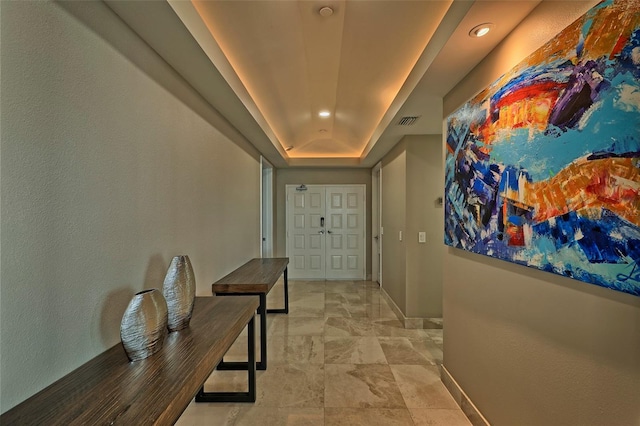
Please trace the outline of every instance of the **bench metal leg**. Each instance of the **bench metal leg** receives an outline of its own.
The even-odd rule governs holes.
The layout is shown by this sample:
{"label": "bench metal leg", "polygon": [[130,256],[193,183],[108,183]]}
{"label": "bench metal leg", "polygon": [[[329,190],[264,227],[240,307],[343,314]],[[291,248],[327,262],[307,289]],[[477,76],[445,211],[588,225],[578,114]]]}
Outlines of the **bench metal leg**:
{"label": "bench metal leg", "polygon": [[[261,360],[256,363],[256,370],[267,370],[267,322],[266,315],[267,311],[266,306],[266,293],[259,293],[260,304],[258,310],[260,317],[260,342]],[[220,370],[247,370],[247,362],[227,362],[223,360],[218,364],[217,369]],[[238,295],[236,294],[225,294],[228,295]]]}
{"label": "bench metal leg", "polygon": [[284,273],[284,308],[276,309],[267,309],[267,313],[269,313],[288,314],[289,310],[289,306],[288,285],[288,272],[286,267],[285,266]]}
{"label": "bench metal leg", "polygon": [[248,356],[248,362],[244,363],[248,374],[248,392],[204,392],[204,386],[200,389],[195,398],[195,402],[255,402],[256,398],[256,375],[255,352],[255,324],[254,317],[248,322],[248,342],[247,346]]}

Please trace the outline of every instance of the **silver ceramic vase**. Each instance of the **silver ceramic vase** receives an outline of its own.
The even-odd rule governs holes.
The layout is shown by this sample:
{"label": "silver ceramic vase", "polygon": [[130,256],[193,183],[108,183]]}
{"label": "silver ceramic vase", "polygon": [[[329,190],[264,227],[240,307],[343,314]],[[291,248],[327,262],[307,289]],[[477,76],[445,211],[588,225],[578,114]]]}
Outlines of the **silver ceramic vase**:
{"label": "silver ceramic vase", "polygon": [[149,289],[135,294],[124,313],[121,323],[120,333],[123,346],[127,355],[131,361],[135,361],[147,358],[161,349],[166,335],[168,312],[166,302],[161,292],[157,289]]}
{"label": "silver ceramic vase", "polygon": [[163,286],[163,294],[166,300],[168,308],[168,325],[169,331],[175,331],[188,327],[192,315],[195,299],[195,278],[192,266],[188,256],[182,255],[173,258],[166,274]]}

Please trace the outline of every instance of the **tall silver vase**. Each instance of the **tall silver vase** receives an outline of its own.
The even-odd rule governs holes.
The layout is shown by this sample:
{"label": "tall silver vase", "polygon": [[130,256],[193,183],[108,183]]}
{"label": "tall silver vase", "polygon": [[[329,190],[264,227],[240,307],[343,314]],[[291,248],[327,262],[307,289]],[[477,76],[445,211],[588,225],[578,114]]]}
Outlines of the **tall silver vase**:
{"label": "tall silver vase", "polygon": [[131,361],[135,361],[147,358],[161,349],[166,335],[168,315],[167,304],[161,292],[157,289],[151,289],[136,293],[130,302],[122,318],[120,331],[122,343],[126,353]]}
{"label": "tall silver vase", "polygon": [[181,255],[173,258],[167,272],[163,286],[163,293],[167,302],[168,310],[168,325],[169,331],[175,331],[188,327],[192,315],[195,299],[195,277],[189,257],[185,255]]}

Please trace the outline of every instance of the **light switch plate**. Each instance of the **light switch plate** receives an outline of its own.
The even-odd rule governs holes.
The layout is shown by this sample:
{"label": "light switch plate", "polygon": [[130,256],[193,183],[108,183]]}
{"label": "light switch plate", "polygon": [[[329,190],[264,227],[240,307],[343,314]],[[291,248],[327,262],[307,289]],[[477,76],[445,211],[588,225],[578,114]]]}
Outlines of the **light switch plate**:
{"label": "light switch plate", "polygon": [[418,237],[418,242],[421,243],[426,243],[426,232],[422,231],[420,231]]}
{"label": "light switch plate", "polygon": [[402,241],[403,239],[403,232],[401,231],[399,231],[399,241]]}

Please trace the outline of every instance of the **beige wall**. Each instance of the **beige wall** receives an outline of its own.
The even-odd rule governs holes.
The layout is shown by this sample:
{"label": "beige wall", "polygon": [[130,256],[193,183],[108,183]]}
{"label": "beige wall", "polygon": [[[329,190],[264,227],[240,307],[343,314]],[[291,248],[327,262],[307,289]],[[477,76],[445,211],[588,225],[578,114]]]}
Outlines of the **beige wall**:
{"label": "beige wall", "polygon": [[[640,425],[640,298],[525,267],[444,246],[444,365],[492,425]],[[556,34],[590,7],[594,2],[543,2],[532,15],[545,25],[535,25],[529,19],[518,29],[444,99],[446,115]]]}
{"label": "beige wall", "polygon": [[321,185],[348,184],[366,184],[366,222],[365,226],[366,232],[366,275],[371,276],[371,170],[362,168],[347,169],[343,168],[285,168],[276,170],[276,202],[275,206],[276,226],[274,231],[276,236],[276,243],[275,252],[280,256],[286,256],[286,185],[315,184]]}
{"label": "beige wall", "polygon": [[[383,160],[382,179],[382,224],[384,228],[383,245],[383,287],[407,318],[433,318],[442,316],[442,273],[443,209],[437,202],[437,198],[442,196],[443,180],[443,173],[440,135],[405,136]],[[427,234],[426,243],[418,243],[418,234],[421,230]],[[403,240],[398,239],[400,230],[403,234]]]}
{"label": "beige wall", "polygon": [[193,262],[199,295],[210,295],[210,283],[259,253],[259,192],[260,170],[257,153],[231,142],[238,135],[231,129],[211,125],[225,122],[101,2],[74,2],[65,6],[48,2],[0,2],[2,35],[1,234],[1,408],[3,412],[118,342],[121,316],[134,293],[145,288],[160,287],[172,255],[188,254]]}
{"label": "beige wall", "polygon": [[[407,295],[406,316],[412,318],[432,318],[442,317],[442,252],[441,248],[443,240],[443,207],[436,201],[442,194],[444,185],[440,135],[405,136],[407,149],[406,216],[407,214],[406,229]],[[426,232],[426,243],[418,243],[418,235],[420,231]]]}
{"label": "beige wall", "polygon": [[385,156],[382,162],[382,218],[381,225],[384,231],[382,238],[382,285],[385,291],[402,311],[406,314],[406,239],[399,241],[399,231],[406,235],[406,144],[402,140]]}

